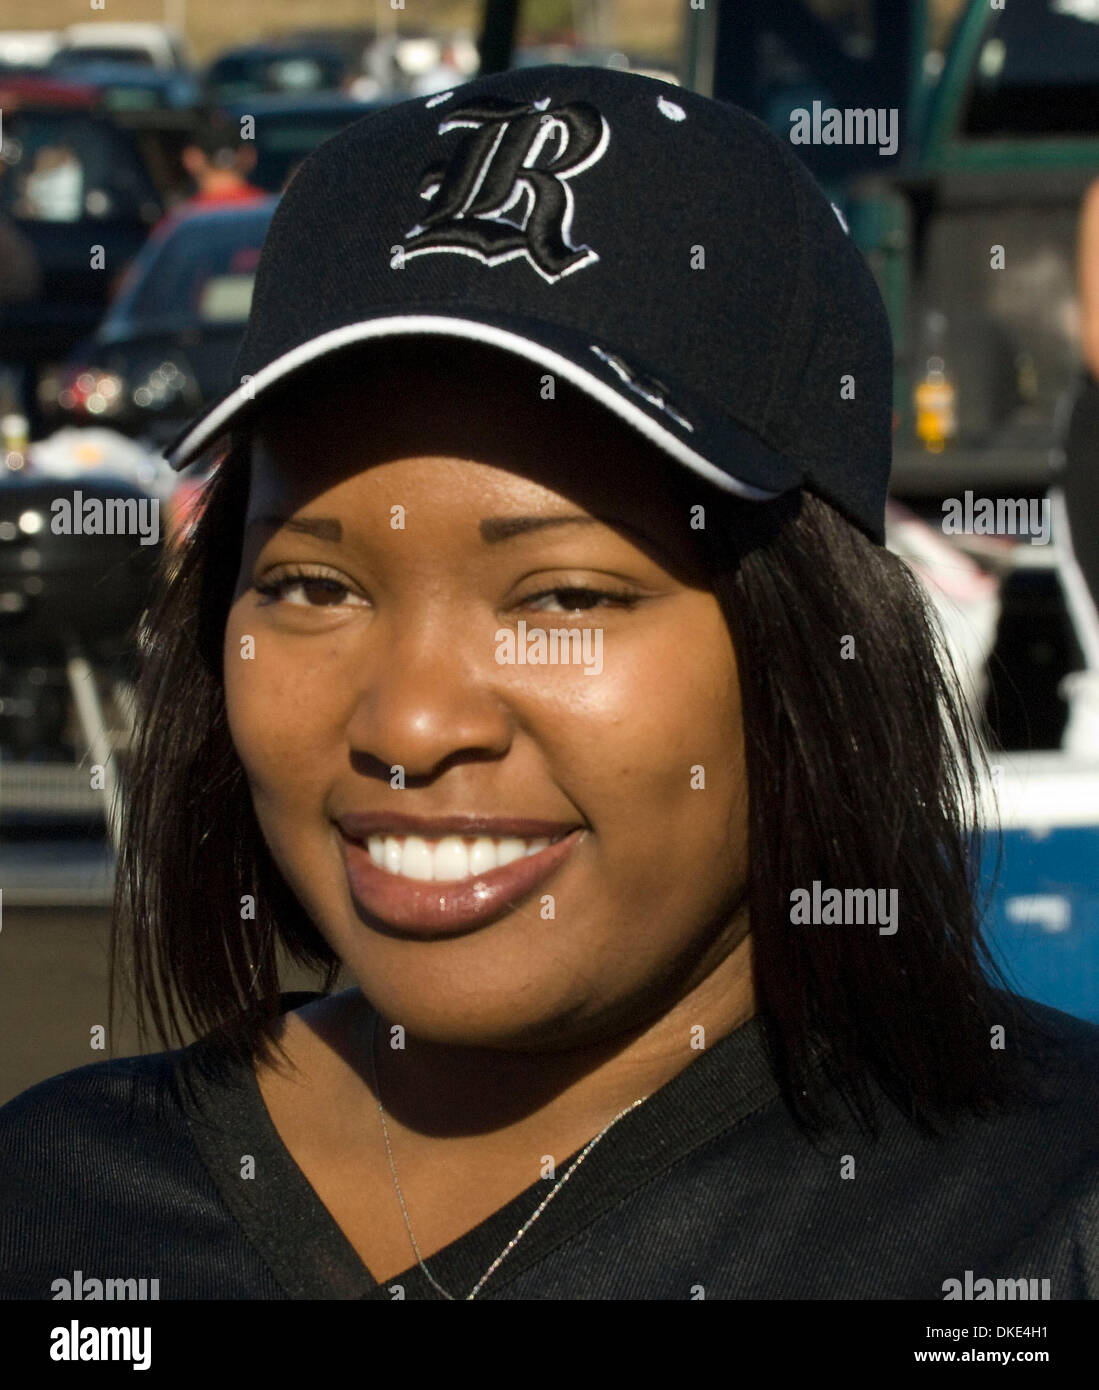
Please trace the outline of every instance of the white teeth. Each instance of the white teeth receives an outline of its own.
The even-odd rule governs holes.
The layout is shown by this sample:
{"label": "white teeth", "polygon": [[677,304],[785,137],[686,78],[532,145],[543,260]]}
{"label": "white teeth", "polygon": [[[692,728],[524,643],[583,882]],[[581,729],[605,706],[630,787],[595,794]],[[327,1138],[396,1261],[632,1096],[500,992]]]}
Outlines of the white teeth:
{"label": "white teeth", "polygon": [[484,837],[478,837],[474,842],[469,852],[468,861],[468,870],[470,875],[479,875],[497,868],[496,846],[490,838]]}
{"label": "white teeth", "polygon": [[434,877],[434,853],[425,840],[415,836],[409,836],[404,840],[401,865],[401,876],[423,881],[431,881]]}
{"label": "white teeth", "polygon": [[468,877],[468,853],[464,842],[456,836],[449,836],[440,841],[434,852],[434,879],[438,881],[456,881]]}
{"label": "white teeth", "polygon": [[480,876],[521,858],[536,854],[547,848],[551,842],[548,837],[525,839],[513,837],[478,837],[470,843],[455,834],[435,841],[416,836],[371,835],[367,838],[366,845],[373,863],[386,872],[419,881],[453,882]]}

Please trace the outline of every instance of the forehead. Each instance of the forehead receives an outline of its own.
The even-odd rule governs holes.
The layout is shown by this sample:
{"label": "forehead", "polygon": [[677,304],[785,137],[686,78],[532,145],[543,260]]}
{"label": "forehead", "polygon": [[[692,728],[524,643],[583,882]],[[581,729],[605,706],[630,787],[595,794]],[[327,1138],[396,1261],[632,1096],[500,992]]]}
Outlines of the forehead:
{"label": "forehead", "polygon": [[[533,496],[540,489],[549,490],[592,512],[615,512],[635,525],[701,501],[709,487],[584,393],[532,363],[494,348],[431,339],[398,341],[347,354],[297,375],[255,422],[252,449],[253,495],[305,505],[310,495],[363,476],[376,465],[414,459],[447,460],[453,495],[465,463],[470,494],[487,483],[486,467],[508,476],[512,492]],[[498,491],[505,480],[492,477]]]}

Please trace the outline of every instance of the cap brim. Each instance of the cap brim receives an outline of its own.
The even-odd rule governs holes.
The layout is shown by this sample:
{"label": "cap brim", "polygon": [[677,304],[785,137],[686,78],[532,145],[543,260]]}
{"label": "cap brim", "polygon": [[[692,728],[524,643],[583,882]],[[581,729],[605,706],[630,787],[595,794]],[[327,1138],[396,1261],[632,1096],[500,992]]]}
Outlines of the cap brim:
{"label": "cap brim", "polygon": [[[545,336],[558,336],[556,348],[516,328],[465,316],[437,313],[383,314],[333,329],[285,352],[221,398],[186,427],[164,452],[173,470],[183,469],[254,410],[262,397],[299,370],[341,350],[372,341],[399,336],[438,335],[494,347],[533,362],[558,375],[610,411],[673,458],[719,488],[750,501],[768,501],[780,496],[802,483],[802,469],[724,414],[693,401],[690,408],[695,424],[660,399],[631,384],[611,360],[614,354],[602,352],[595,342],[582,347],[568,341],[568,331],[547,329]],[[586,350],[598,366],[589,370],[577,360]],[[714,447],[703,451],[693,446],[695,436],[705,437]],[[666,425],[660,417],[666,411],[675,422]]]}

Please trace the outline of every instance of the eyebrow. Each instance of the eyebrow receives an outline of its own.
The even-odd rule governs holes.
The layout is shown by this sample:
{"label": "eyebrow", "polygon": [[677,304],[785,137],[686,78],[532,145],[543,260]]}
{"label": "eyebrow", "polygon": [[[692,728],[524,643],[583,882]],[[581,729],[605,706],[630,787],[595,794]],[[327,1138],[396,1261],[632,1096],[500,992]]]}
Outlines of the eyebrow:
{"label": "eyebrow", "polygon": [[252,519],[246,525],[245,532],[256,526],[265,526],[275,529],[284,528],[294,532],[310,535],[319,539],[338,543],[342,541],[342,526],[339,520],[332,518],[298,518],[276,514],[266,514]]}
{"label": "eyebrow", "polygon": [[482,539],[487,543],[494,543],[539,530],[557,526],[576,524],[584,525],[605,524],[597,518],[580,514],[558,514],[545,516],[525,516],[505,518],[489,518],[481,521],[479,528]]}

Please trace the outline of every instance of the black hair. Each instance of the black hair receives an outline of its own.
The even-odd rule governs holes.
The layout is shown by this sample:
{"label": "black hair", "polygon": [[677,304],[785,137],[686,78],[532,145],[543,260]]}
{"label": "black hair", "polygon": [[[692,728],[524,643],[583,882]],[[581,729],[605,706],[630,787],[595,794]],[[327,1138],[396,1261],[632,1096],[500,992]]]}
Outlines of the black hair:
{"label": "black hair", "polygon": [[[1008,1109],[1030,1093],[1022,1045],[1029,1018],[987,956],[977,878],[979,767],[978,739],[922,589],[908,567],[815,495],[803,491],[771,503],[747,503],[713,494],[702,534],[713,588],[732,635],[740,674],[749,799],[749,905],[757,1009],[774,1071],[789,1110],[807,1133],[828,1127],[837,1096],[871,1133],[877,1124],[874,1083],[916,1124],[935,1131],[963,1114]],[[143,626],[136,735],[116,882],[109,1010],[112,1026],[118,985],[132,984],[143,1046],[150,1019],[163,1046],[185,1045],[180,1017],[196,1037],[217,1037],[213,1059],[270,1061],[278,1048],[279,953],[321,974],[320,989],[330,992],[342,966],[286,883],[264,841],[226,719],[221,645],[238,571],[249,482],[249,441],[242,435],[211,476],[191,537],[165,564]],[[817,882],[829,887],[898,890],[899,929],[885,936],[873,926],[799,925],[791,921],[791,894]],[[248,894],[256,919],[240,921],[235,907]],[[1006,1029],[1007,1047],[992,1044],[996,1027]]]}
{"label": "black hair", "polygon": [[[729,507],[719,546],[713,584],[738,652],[749,796],[749,889],[756,999],[774,1072],[799,1123],[810,1133],[827,1126],[829,1094],[838,1095],[867,1130],[877,1127],[871,1079],[922,1129],[937,1133],[962,1113],[989,1114],[1038,1098],[1035,1046],[1045,1031],[1013,993],[989,949],[983,926],[1003,851],[997,830],[982,827],[983,787],[989,773],[983,743],[929,600],[911,568],[808,490],[762,509],[747,503]],[[812,925],[792,920],[791,895],[814,885],[897,890],[898,919],[885,935],[873,923]],[[981,885],[982,839],[991,840],[993,874]]]}
{"label": "black hair", "polygon": [[226,111],[215,105],[208,104],[197,109],[193,128],[187,139],[187,144],[197,147],[210,163],[232,165],[243,142],[241,128]]}

